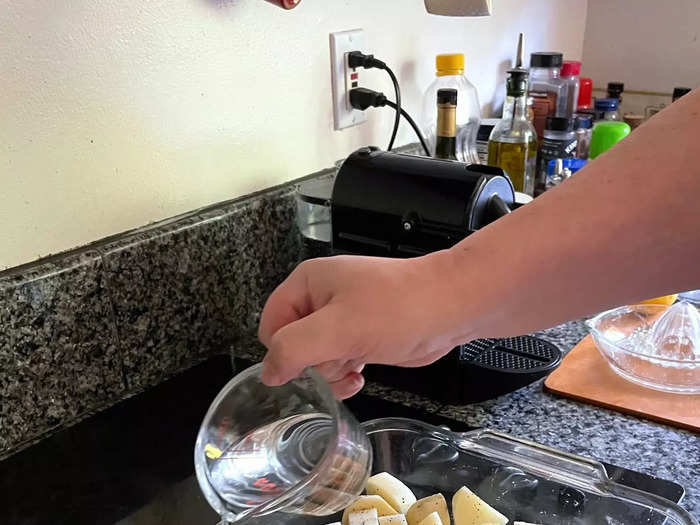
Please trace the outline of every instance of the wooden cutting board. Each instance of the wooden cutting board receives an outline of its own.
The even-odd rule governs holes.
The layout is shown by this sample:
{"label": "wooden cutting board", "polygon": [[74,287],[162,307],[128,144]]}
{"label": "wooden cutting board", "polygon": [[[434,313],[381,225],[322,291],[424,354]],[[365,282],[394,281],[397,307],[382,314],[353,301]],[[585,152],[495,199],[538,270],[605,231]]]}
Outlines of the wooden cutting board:
{"label": "wooden cutting board", "polygon": [[545,381],[545,390],[570,398],[641,417],[700,433],[700,395],[687,395],[662,392],[637,385],[618,376],[609,366],[596,347],[591,337],[587,336],[568,353],[560,365]]}

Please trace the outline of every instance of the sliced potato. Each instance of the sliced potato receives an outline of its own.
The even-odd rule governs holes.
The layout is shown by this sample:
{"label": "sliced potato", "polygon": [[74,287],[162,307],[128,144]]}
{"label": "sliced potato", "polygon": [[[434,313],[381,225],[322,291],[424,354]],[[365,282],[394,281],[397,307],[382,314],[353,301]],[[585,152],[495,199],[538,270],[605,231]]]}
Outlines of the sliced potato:
{"label": "sliced potato", "polygon": [[367,482],[366,489],[367,494],[380,496],[388,503],[399,512],[405,514],[411,506],[416,501],[416,497],[408,487],[398,479],[386,472],[383,472],[370,477]]}
{"label": "sliced potato", "polygon": [[348,519],[348,525],[379,525],[377,520],[378,516],[377,511],[374,507],[370,509],[354,512],[350,513]]}
{"label": "sliced potato", "polygon": [[418,524],[421,525],[442,525],[442,522],[438,513],[437,512],[433,512],[429,514]]}
{"label": "sliced potato", "polygon": [[378,516],[385,516],[397,514],[399,512],[392,507],[381,497],[377,495],[362,495],[357,498],[350,506],[345,509],[342,519],[342,525],[349,525],[349,514],[357,512],[372,509],[376,509]]}
{"label": "sliced potato", "polygon": [[395,514],[393,515],[379,517],[378,522],[379,520],[379,525],[407,525],[406,517],[402,514]]}
{"label": "sliced potato", "polygon": [[420,499],[410,507],[406,514],[408,525],[419,525],[421,521],[433,512],[437,512],[440,518],[442,525],[450,525],[451,523],[446,501],[443,495],[439,493],[428,497]]}
{"label": "sliced potato", "polygon": [[508,519],[503,515],[490,506],[467,488],[463,486],[454,494],[452,502],[452,508],[455,525],[481,525],[485,524],[504,525],[508,524]]}

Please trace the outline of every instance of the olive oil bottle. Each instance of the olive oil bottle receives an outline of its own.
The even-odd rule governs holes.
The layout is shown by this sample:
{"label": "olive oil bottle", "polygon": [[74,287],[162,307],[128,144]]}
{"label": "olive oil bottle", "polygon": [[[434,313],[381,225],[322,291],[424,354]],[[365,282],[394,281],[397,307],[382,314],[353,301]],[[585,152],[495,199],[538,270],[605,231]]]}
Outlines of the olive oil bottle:
{"label": "olive oil bottle", "polygon": [[536,168],[537,148],[537,135],[534,127],[527,116],[527,94],[528,72],[523,69],[508,70],[508,78],[506,83],[507,95],[503,110],[503,117],[496,125],[490,135],[488,147],[488,164],[502,168],[510,178],[516,191],[522,192],[532,196],[534,192],[534,180]]}

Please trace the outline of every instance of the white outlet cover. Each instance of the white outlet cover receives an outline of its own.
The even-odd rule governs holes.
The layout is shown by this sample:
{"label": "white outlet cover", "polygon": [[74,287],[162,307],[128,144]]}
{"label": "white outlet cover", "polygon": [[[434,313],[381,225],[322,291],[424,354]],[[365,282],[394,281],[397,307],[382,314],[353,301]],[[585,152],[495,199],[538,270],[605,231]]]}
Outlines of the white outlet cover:
{"label": "white outlet cover", "polygon": [[[331,69],[334,126],[334,130],[341,130],[365,122],[366,118],[365,112],[354,109],[349,105],[348,94],[350,87],[350,72],[347,67],[346,54],[354,50],[364,51],[364,31],[359,29],[330,33]],[[361,86],[361,76],[362,70],[358,68],[358,86]]]}

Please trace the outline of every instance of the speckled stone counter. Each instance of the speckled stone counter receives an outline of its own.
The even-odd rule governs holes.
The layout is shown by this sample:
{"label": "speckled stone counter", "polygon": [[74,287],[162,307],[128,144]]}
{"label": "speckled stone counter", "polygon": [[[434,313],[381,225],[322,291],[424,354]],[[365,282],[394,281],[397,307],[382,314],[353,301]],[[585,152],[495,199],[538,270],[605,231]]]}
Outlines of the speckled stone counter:
{"label": "speckled stone counter", "polygon": [[[295,181],[193,211],[107,238],[83,247],[0,272],[0,459],[65,426],[70,425],[116,402],[155,385],[213,355],[226,354],[235,340],[255,334],[260,310],[270,292],[306,254],[296,222],[296,182],[335,175],[336,168],[330,168]],[[399,150],[410,155],[417,151],[416,145],[409,145]]]}
{"label": "speckled stone counter", "polygon": [[[543,391],[542,380],[517,391],[485,402],[463,406],[441,404],[420,396],[395,390],[375,383],[365,385],[365,393],[419,408],[464,422],[471,426],[491,428],[573,453],[618,465],[644,473],[677,482],[686,488],[687,493],[681,505],[696,517],[700,517],[700,435],[605,409],[559,397]],[[555,343],[562,351],[567,352],[588,333],[583,322],[572,322],[534,334]],[[263,354],[260,347],[249,341],[244,346],[236,348],[236,355],[259,359]]]}
{"label": "speckled stone counter", "polygon": [[225,202],[110,238],[89,246],[0,273],[0,458],[62,427],[71,424],[126,397],[154,385],[212,355],[228,353],[232,342],[255,331],[259,313],[270,290],[288,274],[301,257],[301,241],[295,222],[296,208],[293,183],[232,201]]}

